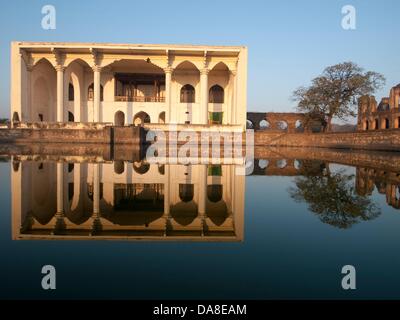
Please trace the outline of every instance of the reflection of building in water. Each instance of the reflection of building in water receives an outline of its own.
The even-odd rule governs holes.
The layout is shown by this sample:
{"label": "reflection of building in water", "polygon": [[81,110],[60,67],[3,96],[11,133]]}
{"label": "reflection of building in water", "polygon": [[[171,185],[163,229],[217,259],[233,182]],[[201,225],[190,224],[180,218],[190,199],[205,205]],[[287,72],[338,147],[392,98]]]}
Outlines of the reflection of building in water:
{"label": "reflection of building in water", "polygon": [[83,163],[41,162],[13,162],[12,182],[13,238],[42,238],[46,239],[61,238],[104,238],[117,239],[142,238],[146,239],[243,240],[245,177],[235,175],[235,165],[168,165],[150,164],[143,162]]}
{"label": "reflection of building in water", "polygon": [[359,195],[371,195],[375,187],[380,194],[386,194],[386,203],[396,209],[400,209],[400,174],[398,173],[375,169],[369,168],[364,168],[358,167],[356,173],[356,190]]}

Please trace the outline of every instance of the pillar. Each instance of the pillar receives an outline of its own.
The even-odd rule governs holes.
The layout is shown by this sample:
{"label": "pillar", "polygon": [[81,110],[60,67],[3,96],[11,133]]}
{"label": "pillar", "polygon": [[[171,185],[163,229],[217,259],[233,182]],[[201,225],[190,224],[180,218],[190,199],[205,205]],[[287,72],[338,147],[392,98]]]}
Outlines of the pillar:
{"label": "pillar", "polygon": [[99,210],[100,203],[99,205],[100,199],[100,164],[96,164],[93,164],[94,168],[93,175],[93,213],[98,214],[100,213],[100,208]]}
{"label": "pillar", "polygon": [[102,227],[101,225],[100,216],[100,177],[101,165],[97,163],[93,164],[93,211],[92,218],[93,222],[92,225],[92,230],[91,235],[94,235],[100,231]]}
{"label": "pillar", "polygon": [[164,193],[164,214],[167,216],[169,216],[170,212],[170,166],[169,164],[165,164],[165,174]]}
{"label": "pillar", "polygon": [[101,67],[97,66],[93,66],[94,78],[94,89],[93,110],[93,122],[100,122],[100,113],[101,93]]}
{"label": "pillar", "polygon": [[236,124],[237,98],[237,72],[236,70],[232,70],[231,73],[233,83],[232,96],[232,104],[230,107],[230,116],[228,119],[229,123],[227,124]]}
{"label": "pillar", "polygon": [[204,216],[206,212],[206,208],[207,190],[207,165],[199,165],[199,191],[198,189],[199,195],[198,212],[199,214]]}
{"label": "pillar", "polygon": [[65,68],[61,65],[57,65],[56,67],[57,75],[57,102],[56,117],[56,121],[59,122],[64,122],[64,72]]}
{"label": "pillar", "polygon": [[58,162],[57,165],[57,213],[59,213],[63,214],[64,212],[63,200],[64,188],[64,181],[63,164],[62,162]]}
{"label": "pillar", "polygon": [[29,121],[34,122],[34,121],[38,121],[38,117],[34,117],[34,115],[32,109],[32,85],[31,81],[32,77],[32,73],[33,67],[31,66],[27,66],[26,71],[27,69],[26,78],[27,85],[26,100],[26,106],[27,114]]}
{"label": "pillar", "polygon": [[164,236],[167,236],[168,230],[170,226],[170,218],[171,220],[170,211],[170,166],[169,164],[165,164],[165,169],[164,198],[164,213],[165,225]]}
{"label": "pillar", "polygon": [[199,168],[199,196],[198,211],[198,215],[201,220],[202,228],[202,235],[204,235],[206,214],[207,191],[207,169],[208,169],[207,165],[200,165]]}
{"label": "pillar", "polygon": [[56,176],[57,182],[56,190],[57,194],[57,201],[56,207],[57,205],[57,211],[55,215],[56,221],[54,229],[52,233],[54,234],[58,234],[62,233],[65,229],[64,212],[64,163],[60,162],[57,163],[56,173],[57,177]]}
{"label": "pillar", "polygon": [[176,119],[175,118],[172,114],[171,101],[171,87],[172,73],[173,69],[169,67],[168,67],[164,69],[165,73],[165,104],[166,108],[165,117],[165,123],[168,124],[172,123],[176,123]]}
{"label": "pillar", "polygon": [[208,80],[208,76],[209,70],[205,68],[201,70],[200,77],[201,96],[200,101],[200,116],[199,123],[202,124],[208,124],[208,103],[209,99]]}

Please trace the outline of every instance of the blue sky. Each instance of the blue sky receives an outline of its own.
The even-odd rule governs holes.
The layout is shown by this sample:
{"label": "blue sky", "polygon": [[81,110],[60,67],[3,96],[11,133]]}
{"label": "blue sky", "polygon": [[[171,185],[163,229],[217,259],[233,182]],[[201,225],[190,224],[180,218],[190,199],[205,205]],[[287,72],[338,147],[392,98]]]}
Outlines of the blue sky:
{"label": "blue sky", "polygon": [[[62,1],[29,1],[15,0],[2,3],[0,7],[0,71],[2,75],[0,82],[0,117],[9,117],[10,44],[11,40],[42,41],[71,41],[94,42],[230,45],[245,45],[249,47],[248,92],[248,111],[291,111],[295,105],[290,98],[293,90],[302,85],[306,85],[328,65],[350,60],[367,69],[383,73],[387,80],[385,88],[376,94],[378,99],[388,94],[389,89],[400,82],[400,42],[398,38],[400,27],[400,0],[338,1],[334,0],[284,1],[237,1],[214,0],[190,1],[186,0],[142,1],[81,1],[76,0]],[[47,4],[55,5],[57,15],[57,30],[43,30],[41,26],[41,8]],[[342,15],[341,7],[350,3],[356,8],[357,18],[356,30],[344,30],[341,26]]]}

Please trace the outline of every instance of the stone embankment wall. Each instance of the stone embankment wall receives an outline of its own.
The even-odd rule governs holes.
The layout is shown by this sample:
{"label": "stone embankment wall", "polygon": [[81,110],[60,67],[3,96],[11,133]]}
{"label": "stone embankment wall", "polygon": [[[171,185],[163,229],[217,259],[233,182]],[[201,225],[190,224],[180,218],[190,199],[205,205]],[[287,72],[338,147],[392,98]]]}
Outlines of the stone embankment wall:
{"label": "stone embankment wall", "polygon": [[[164,131],[165,126],[156,126],[147,128],[130,126],[120,127],[115,127],[105,124],[80,124],[24,124],[16,128],[0,129],[0,143],[88,143],[99,144],[132,145],[146,143],[146,130],[152,129]],[[400,151],[400,129],[381,130],[353,132],[319,133],[291,133],[280,131],[254,131],[254,146],[304,147],[316,147],[350,149],[396,151]],[[219,143],[245,142],[246,134],[240,134],[234,127],[231,133],[224,127],[211,130],[182,126],[176,128],[178,132],[194,132],[200,144],[205,139],[204,132],[208,132],[211,136],[206,140]],[[168,132],[160,140],[171,138],[176,144],[181,144],[191,140],[190,137],[181,136],[175,132]]]}
{"label": "stone embankment wall", "polygon": [[314,147],[337,148],[350,149],[373,150],[396,151],[400,151],[400,129],[387,129],[385,130],[380,130],[360,132],[314,133],[294,133],[278,132],[256,131],[254,135],[254,144],[257,146],[273,146],[296,147]]}
{"label": "stone embankment wall", "polygon": [[13,126],[13,128],[6,128],[0,129],[0,143],[59,143],[68,144],[72,143],[107,144],[140,144],[145,138],[145,133],[143,128],[130,126],[124,127],[114,127],[109,124],[91,123],[24,123]]}
{"label": "stone embankment wall", "polygon": [[112,141],[112,127],[107,127],[102,129],[62,129],[64,128],[56,129],[34,129],[30,128],[22,129],[0,129],[0,142],[17,143],[24,143],[28,142],[37,143],[85,143],[110,144]]}

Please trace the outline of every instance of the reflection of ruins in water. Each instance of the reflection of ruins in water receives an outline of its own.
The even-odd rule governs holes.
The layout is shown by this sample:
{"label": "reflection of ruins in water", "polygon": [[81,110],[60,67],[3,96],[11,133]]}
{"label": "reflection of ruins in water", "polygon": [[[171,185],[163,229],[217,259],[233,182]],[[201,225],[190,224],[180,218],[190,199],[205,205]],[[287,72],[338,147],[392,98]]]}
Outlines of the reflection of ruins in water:
{"label": "reflection of ruins in water", "polygon": [[[310,210],[320,215],[324,214],[322,221],[341,227],[350,227],[357,217],[364,221],[375,218],[380,214],[371,197],[375,187],[377,192],[386,196],[386,203],[395,209],[400,209],[400,153],[395,153],[355,151],[345,151],[329,149],[269,148],[256,149],[253,175],[284,176],[300,177],[294,180],[295,187],[289,190],[293,198],[299,200],[299,198],[310,205]],[[339,172],[331,173],[329,164],[340,164],[355,167],[355,176]],[[335,208],[334,201],[338,208],[342,207],[339,213],[326,210],[330,203]],[[331,203],[327,201],[330,197]],[[336,190],[337,194],[332,194]],[[345,220],[345,225],[341,220]],[[333,218],[337,218],[336,222]]]}
{"label": "reflection of ruins in water", "polygon": [[245,177],[235,175],[235,165],[194,165],[150,164],[144,161],[136,162],[117,161],[106,163],[92,163],[84,162],[76,163],[45,161],[16,161],[14,156],[12,172],[13,239],[20,239],[156,239],[214,240],[239,241],[243,240]]}
{"label": "reflection of ruins in water", "polygon": [[371,195],[375,188],[376,187],[377,192],[381,194],[386,195],[386,200],[387,204],[396,209],[400,209],[400,172],[391,172],[380,169],[370,168],[364,168],[358,167],[356,175],[356,189],[358,194],[367,196]]}

